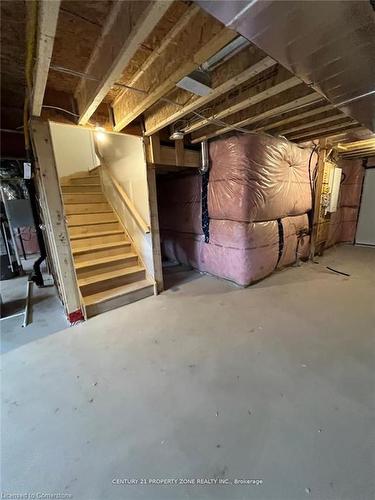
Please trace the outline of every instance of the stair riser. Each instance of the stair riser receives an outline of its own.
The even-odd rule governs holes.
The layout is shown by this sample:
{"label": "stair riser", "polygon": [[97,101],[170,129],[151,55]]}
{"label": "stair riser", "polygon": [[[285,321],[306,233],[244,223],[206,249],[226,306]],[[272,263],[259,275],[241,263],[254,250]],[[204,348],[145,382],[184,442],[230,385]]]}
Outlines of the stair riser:
{"label": "stair riser", "polygon": [[80,235],[84,236],[85,234],[95,232],[99,232],[103,231],[103,232],[122,229],[118,221],[113,223],[99,224],[85,225],[73,227],[69,227],[69,232],[70,236],[75,236]]}
{"label": "stair riser", "polygon": [[101,186],[93,185],[79,186],[81,185],[62,185],[61,188],[63,194],[68,194],[84,192],[87,193],[97,193],[101,194],[102,193]]}
{"label": "stair riser", "polygon": [[92,317],[105,312],[131,303],[145,298],[153,295],[153,285],[133,292],[109,299],[103,302],[86,306],[86,314],[88,318]]}
{"label": "stair riser", "polygon": [[66,184],[75,186],[82,185],[93,184],[100,185],[100,177],[98,176],[87,176],[89,177],[85,177],[71,178]]}
{"label": "stair riser", "polygon": [[103,194],[87,193],[78,193],[76,194],[64,194],[63,197],[64,204],[95,203],[106,203],[106,200]]}
{"label": "stair riser", "polygon": [[93,224],[97,224],[99,219],[102,222],[117,222],[117,219],[113,213],[103,213],[99,215],[95,214],[67,215],[67,221],[69,226],[76,226]]}
{"label": "stair riser", "polygon": [[102,243],[106,243],[122,241],[126,240],[125,234],[123,232],[122,234],[108,235],[96,237],[85,238],[71,241],[71,246],[73,250],[80,248],[85,247],[92,245],[97,245]]}
{"label": "stair riser", "polygon": [[120,255],[131,251],[131,246],[129,243],[128,245],[124,244],[124,245],[116,247],[103,249],[101,250],[97,250],[89,251],[77,254],[74,254],[74,262],[82,262],[95,259],[102,258],[109,256]]}
{"label": "stair riser", "polygon": [[117,287],[137,281],[145,279],[145,270],[140,271],[136,272],[129,275],[113,277],[110,279],[98,282],[91,284],[79,286],[83,296],[85,296],[101,292]]}
{"label": "stair riser", "polygon": [[113,211],[108,203],[88,203],[86,204],[69,204],[65,205],[65,213],[68,215],[76,214],[95,213],[102,213],[106,212],[109,213],[113,212]]}
{"label": "stair riser", "polygon": [[121,270],[127,267],[138,265],[138,258],[139,257],[135,256],[127,259],[123,259],[115,263],[111,262],[88,267],[76,270],[77,275],[78,279],[83,278],[92,277],[90,276],[95,276],[99,273],[113,271],[117,270]]}

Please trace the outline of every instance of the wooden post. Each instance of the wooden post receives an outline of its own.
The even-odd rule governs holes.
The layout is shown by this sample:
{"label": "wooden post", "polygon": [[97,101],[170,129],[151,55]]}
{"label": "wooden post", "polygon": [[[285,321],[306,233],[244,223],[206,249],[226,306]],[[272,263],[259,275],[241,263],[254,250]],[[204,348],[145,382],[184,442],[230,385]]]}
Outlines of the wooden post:
{"label": "wooden post", "polygon": [[31,129],[34,149],[35,154],[39,171],[39,189],[42,189],[41,197],[44,203],[42,207],[44,222],[46,226],[49,239],[48,243],[51,249],[51,253],[55,270],[58,278],[58,284],[60,293],[68,318],[83,319],[81,309],[80,296],[77,284],[68,234],[65,222],[64,213],[52,144],[52,141],[48,122],[44,122],[39,120],[33,120]]}
{"label": "wooden post", "polygon": [[160,140],[159,133],[150,136],[150,159],[151,163],[156,164],[160,163],[161,151],[160,144]]}
{"label": "wooden post", "polygon": [[184,164],[184,143],[183,139],[180,139],[175,141],[175,151],[176,165],[179,166],[183,166]]}
{"label": "wooden post", "polygon": [[323,138],[319,142],[320,149],[318,155],[318,163],[316,176],[315,191],[315,198],[316,199],[312,200],[313,206],[313,224],[311,237],[310,258],[313,259],[316,252],[320,252],[321,250],[318,239],[319,227],[322,222],[322,191],[323,183],[324,171],[326,156],[326,151],[327,139]]}
{"label": "wooden post", "polygon": [[147,165],[147,177],[149,198],[150,216],[150,221],[153,253],[154,273],[154,277],[156,285],[156,292],[159,293],[164,290],[163,273],[162,266],[161,249],[159,228],[159,224],[157,200],[156,180],[155,169],[152,165]]}

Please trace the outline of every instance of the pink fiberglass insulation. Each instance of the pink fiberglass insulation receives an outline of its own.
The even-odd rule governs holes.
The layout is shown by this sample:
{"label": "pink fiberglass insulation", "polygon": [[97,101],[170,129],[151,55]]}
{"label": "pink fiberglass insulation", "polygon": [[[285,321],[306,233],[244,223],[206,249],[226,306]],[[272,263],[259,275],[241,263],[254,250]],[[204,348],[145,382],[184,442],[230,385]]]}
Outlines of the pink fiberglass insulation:
{"label": "pink fiberglass insulation", "polygon": [[330,221],[328,238],[326,246],[328,247],[338,243],[353,243],[355,238],[357,223],[364,173],[364,169],[361,159],[354,159],[350,160],[339,160],[338,167],[342,168],[342,179],[340,189],[337,211],[330,216]]}
{"label": "pink fiberglass insulation", "polygon": [[283,227],[283,235],[282,246],[283,248],[278,267],[281,267],[293,264],[298,259],[304,259],[308,258],[310,247],[310,235],[309,222],[307,214],[291,217],[287,217],[281,220]]}
{"label": "pink fiberglass insulation", "polygon": [[208,193],[209,243],[205,243],[202,228],[202,177],[198,174],[167,178],[159,178],[158,187],[159,221],[163,254],[168,258],[220,277],[228,279],[244,286],[261,279],[272,273],[276,268],[292,264],[299,258],[307,257],[309,252],[309,223],[307,213],[311,208],[311,194],[309,170],[309,159],[312,172],[316,164],[316,155],[311,155],[311,149],[303,150],[285,140],[261,136],[243,135],[223,139],[210,144],[211,169],[209,174]]}
{"label": "pink fiberglass insulation", "polygon": [[178,177],[164,179],[158,183],[158,200],[159,224],[161,228],[176,231],[198,234],[202,234],[201,209],[201,188],[202,190],[201,177],[199,174],[191,174]]}
{"label": "pink fiberglass insulation", "polygon": [[[270,274],[278,267],[282,267],[294,263],[298,257],[303,258],[308,257],[309,247],[308,222],[307,214],[281,219],[282,231],[279,225],[278,221],[272,221],[248,223],[220,220],[210,220],[210,242],[205,244],[203,235],[185,233],[161,229],[162,250],[164,255],[171,260],[186,264],[205,272],[233,281],[239,285],[246,286],[265,277]],[[283,232],[280,246],[280,231]]]}
{"label": "pink fiberglass insulation", "polygon": [[312,208],[311,189],[309,170],[309,159],[312,172],[317,160],[315,153],[311,156],[311,149],[303,149],[286,140],[260,135],[233,135],[210,143],[211,168],[210,173],[208,199],[209,214],[211,218],[249,222],[273,220],[291,215],[298,215],[308,212]]}

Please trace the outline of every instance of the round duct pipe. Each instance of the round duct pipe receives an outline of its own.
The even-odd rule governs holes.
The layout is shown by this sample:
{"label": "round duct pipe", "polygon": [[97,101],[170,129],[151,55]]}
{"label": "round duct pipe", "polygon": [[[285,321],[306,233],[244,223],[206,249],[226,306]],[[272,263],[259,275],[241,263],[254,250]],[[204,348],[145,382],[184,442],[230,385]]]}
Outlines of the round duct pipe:
{"label": "round duct pipe", "polygon": [[206,141],[202,141],[201,144],[201,166],[199,170],[200,173],[202,174],[206,173],[209,169],[209,161],[208,142]]}

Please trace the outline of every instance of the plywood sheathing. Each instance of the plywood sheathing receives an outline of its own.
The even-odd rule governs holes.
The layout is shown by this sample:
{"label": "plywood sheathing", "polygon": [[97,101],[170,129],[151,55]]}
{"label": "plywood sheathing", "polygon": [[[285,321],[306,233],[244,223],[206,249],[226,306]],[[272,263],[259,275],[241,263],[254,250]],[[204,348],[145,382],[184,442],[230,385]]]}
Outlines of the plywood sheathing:
{"label": "plywood sheathing", "polygon": [[[164,16],[151,33],[140,46],[129,63],[124,70],[118,82],[126,85],[130,85],[131,81],[140,70],[151,54],[157,51],[170,31],[185,15],[192,3],[188,1],[176,1],[178,2],[173,2]],[[114,86],[107,95],[104,101],[112,103],[120,96],[126,92],[119,86]],[[137,88],[137,84],[133,86]]]}
{"label": "plywood sheathing", "polygon": [[318,102],[321,98],[305,85],[301,84],[297,86],[283,91],[275,95],[266,98],[262,101],[247,107],[225,118],[225,122],[229,127],[210,125],[206,126],[192,133],[192,142],[199,142],[202,140],[217,136],[229,130],[231,126],[241,127],[245,127],[250,130],[254,127],[248,125],[254,125],[255,128],[262,125],[266,119],[279,116],[279,113],[301,106]]}
{"label": "plywood sheathing", "polygon": [[242,84],[251,78],[262,73],[269,68],[276,65],[276,62],[267,56],[261,51],[254,46],[250,45],[220,64],[210,72],[210,77],[212,90],[207,96],[198,96],[180,88],[175,88],[166,96],[171,102],[160,101],[145,112],[145,120],[146,134],[151,135],[166,126],[185,117],[193,111],[204,106],[205,109],[210,108],[214,100],[220,95]]}
{"label": "plywood sheathing", "polygon": [[[95,1],[63,0],[61,4],[51,64],[81,72],[83,72],[89,60],[92,51],[99,37],[106,18],[113,2],[107,0]],[[51,69],[48,76],[47,87],[72,94],[81,78],[55,71]]]}
{"label": "plywood sheathing", "polygon": [[120,130],[143,112],[172,89],[179,80],[195,69],[229,42],[235,38],[236,34],[208,15],[195,6],[189,8],[189,10],[182,22],[182,28],[159,55],[153,61],[137,80],[137,87],[148,95],[128,91],[113,104],[115,120],[115,130]]}
{"label": "plywood sheathing", "polygon": [[[26,43],[25,39],[26,11],[24,1],[16,0],[11,2],[7,1],[1,1],[1,57],[0,61],[1,67],[1,107],[21,109],[23,108],[25,92],[25,71],[24,67],[25,61],[25,49]],[[7,128],[4,123],[3,127]]]}

